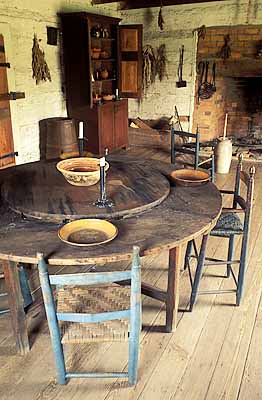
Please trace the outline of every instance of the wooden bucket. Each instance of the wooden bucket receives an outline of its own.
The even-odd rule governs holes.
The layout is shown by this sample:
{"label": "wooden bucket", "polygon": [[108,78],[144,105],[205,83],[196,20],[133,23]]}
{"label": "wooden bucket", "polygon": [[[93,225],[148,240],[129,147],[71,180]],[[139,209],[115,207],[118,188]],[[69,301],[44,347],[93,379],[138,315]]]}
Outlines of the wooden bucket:
{"label": "wooden bucket", "polygon": [[78,153],[79,150],[75,124],[75,121],[72,119],[59,117],[55,117],[40,121],[40,150],[42,154],[45,150],[45,158],[41,153],[41,158],[51,159],[55,159],[60,157],[64,153]]}

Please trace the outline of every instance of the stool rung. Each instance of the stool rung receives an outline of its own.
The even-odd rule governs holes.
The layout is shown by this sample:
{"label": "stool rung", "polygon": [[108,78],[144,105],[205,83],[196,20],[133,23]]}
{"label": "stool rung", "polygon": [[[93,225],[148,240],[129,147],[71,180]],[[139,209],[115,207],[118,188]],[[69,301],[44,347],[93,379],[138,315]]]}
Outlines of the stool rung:
{"label": "stool rung", "polygon": [[128,373],[124,372],[100,373],[76,373],[70,372],[72,373],[66,373],[66,378],[106,378],[107,378],[128,377]]}
{"label": "stool rung", "polygon": [[233,293],[236,293],[236,290],[232,289],[228,289],[230,290],[221,290],[205,291],[199,291],[198,294],[199,295],[217,294]]}
{"label": "stool rung", "polygon": [[204,262],[205,267],[207,265],[224,265],[237,264],[241,261],[239,260],[233,260],[229,261],[223,260],[218,259],[206,258],[207,261]]}

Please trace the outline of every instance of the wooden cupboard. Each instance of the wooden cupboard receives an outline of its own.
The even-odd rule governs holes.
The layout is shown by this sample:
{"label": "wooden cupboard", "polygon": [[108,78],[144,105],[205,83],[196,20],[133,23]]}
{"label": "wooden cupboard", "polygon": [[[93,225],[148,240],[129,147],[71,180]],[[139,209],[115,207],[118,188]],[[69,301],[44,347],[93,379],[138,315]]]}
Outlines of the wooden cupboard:
{"label": "wooden cupboard", "polygon": [[[86,145],[87,150],[99,155],[103,154],[106,146],[110,151],[128,145],[128,108],[127,97],[140,98],[142,87],[142,25],[119,25],[120,19],[111,17],[82,12],[78,13],[64,13],[60,14],[62,29],[62,35],[63,51],[62,55],[67,108],[69,117],[79,121],[84,121],[84,136],[87,140]],[[115,97],[118,90],[119,98]]]}

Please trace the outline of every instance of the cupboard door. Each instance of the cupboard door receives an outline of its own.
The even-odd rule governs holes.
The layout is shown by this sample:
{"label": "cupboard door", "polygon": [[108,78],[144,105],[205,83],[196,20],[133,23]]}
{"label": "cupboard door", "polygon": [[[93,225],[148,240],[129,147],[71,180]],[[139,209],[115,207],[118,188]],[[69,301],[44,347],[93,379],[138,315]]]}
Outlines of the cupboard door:
{"label": "cupboard door", "polygon": [[114,104],[115,103],[111,102],[110,103],[99,106],[99,141],[99,154],[102,155],[104,154],[104,149],[107,147],[109,150],[109,152],[114,149]]}
{"label": "cupboard door", "polygon": [[120,25],[118,32],[118,64],[120,96],[128,98],[140,98],[142,94],[142,25]]}
{"label": "cupboard door", "polygon": [[118,101],[114,103],[114,123],[115,143],[115,148],[120,148],[128,145],[128,104],[127,99],[123,99],[120,101]]}

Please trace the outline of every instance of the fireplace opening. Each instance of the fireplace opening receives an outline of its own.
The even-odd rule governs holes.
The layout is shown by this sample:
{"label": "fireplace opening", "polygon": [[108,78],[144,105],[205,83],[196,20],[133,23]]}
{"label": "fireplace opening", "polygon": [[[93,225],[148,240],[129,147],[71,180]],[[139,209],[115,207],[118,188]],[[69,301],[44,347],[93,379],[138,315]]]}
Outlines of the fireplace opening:
{"label": "fireplace opening", "polygon": [[262,77],[242,77],[238,78],[227,78],[226,108],[229,116],[230,123],[228,127],[228,134],[237,138],[246,138],[253,139],[253,142],[258,142],[262,145]]}

